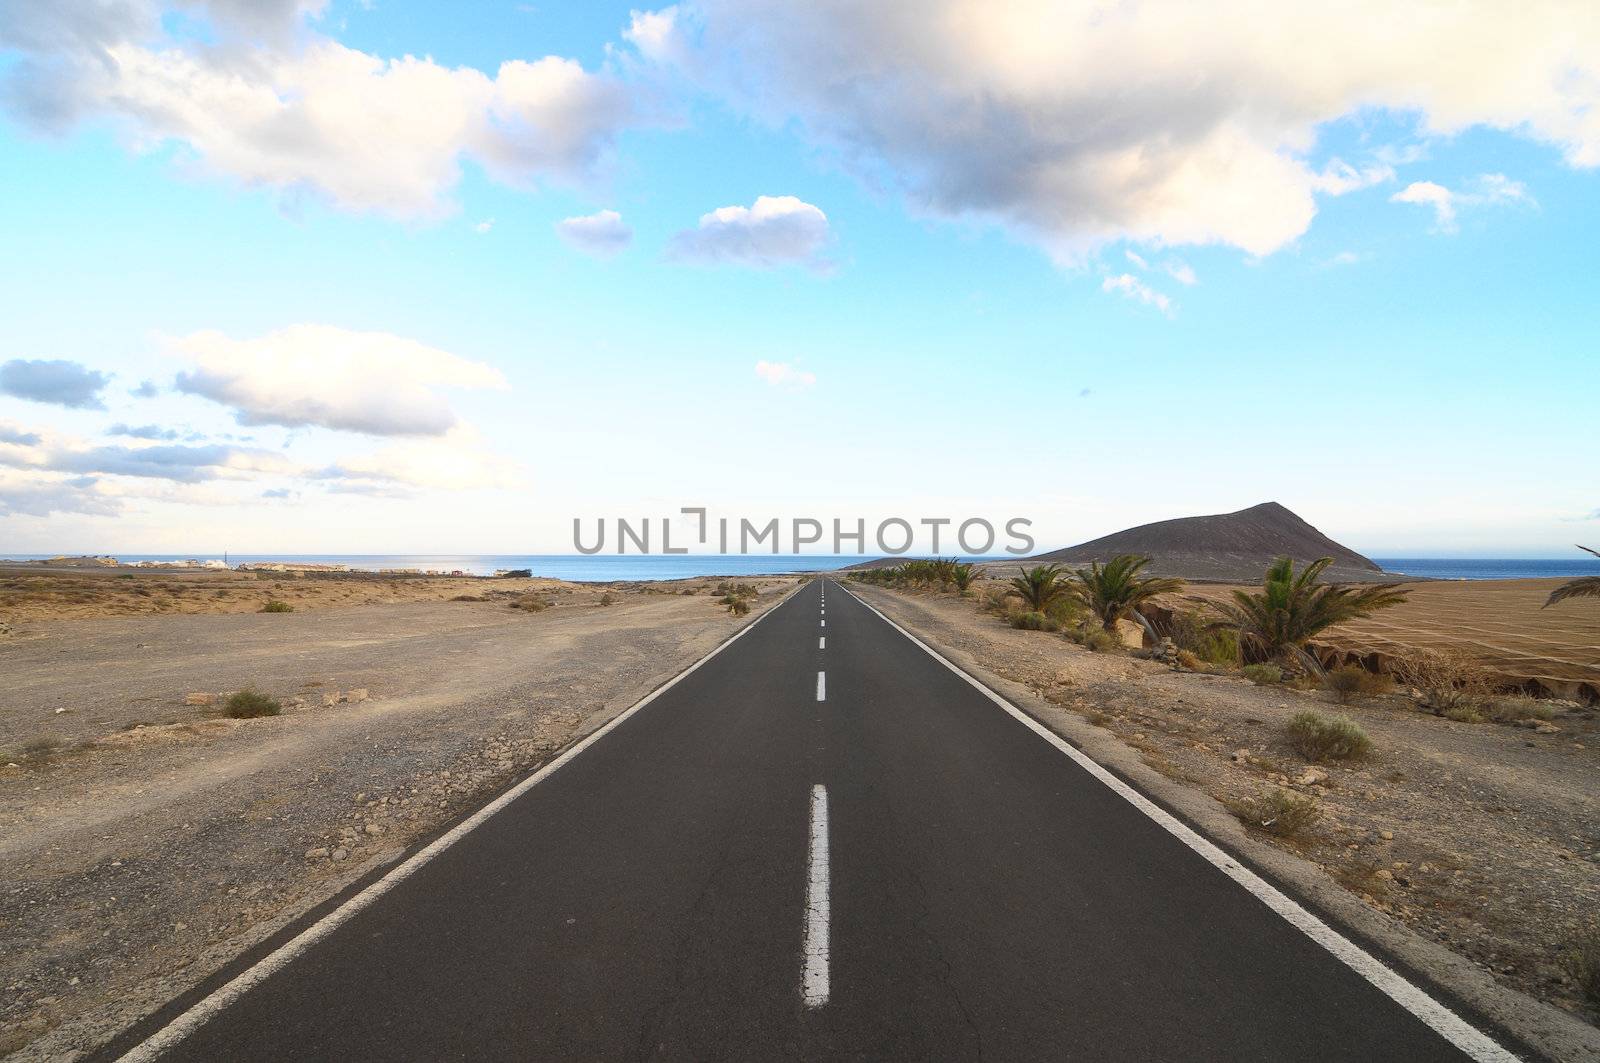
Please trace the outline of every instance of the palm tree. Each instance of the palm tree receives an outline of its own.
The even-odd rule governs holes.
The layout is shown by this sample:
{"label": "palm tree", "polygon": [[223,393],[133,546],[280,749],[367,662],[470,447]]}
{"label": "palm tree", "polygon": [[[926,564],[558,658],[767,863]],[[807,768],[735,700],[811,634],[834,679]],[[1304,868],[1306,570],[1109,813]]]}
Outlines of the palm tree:
{"label": "palm tree", "polygon": [[1153,626],[1137,607],[1158,594],[1176,592],[1184,586],[1183,579],[1143,576],[1138,574],[1152,559],[1146,556],[1128,554],[1114,557],[1102,567],[1098,562],[1091,562],[1090,568],[1076,570],[1073,593],[1101,622],[1105,630],[1114,634],[1118,620],[1130,618],[1137,620],[1144,628],[1154,644],[1160,642]]}
{"label": "palm tree", "polygon": [[[1600,576],[1588,576],[1572,580],[1555,589],[1548,598],[1545,607],[1570,598],[1591,597],[1600,597]],[[1578,548],[1600,558],[1600,551],[1579,545]]]}
{"label": "palm tree", "polygon": [[1319,576],[1334,560],[1329,556],[1311,562],[1296,576],[1292,559],[1283,556],[1267,570],[1261,590],[1248,593],[1235,589],[1232,603],[1218,603],[1214,606],[1224,615],[1224,625],[1238,629],[1241,647],[1247,647],[1261,660],[1295,660],[1315,676],[1324,673],[1319,663],[1305,648],[1310,639],[1330,627],[1405,601],[1408,590],[1397,590],[1397,583],[1359,587],[1319,584]]}
{"label": "palm tree", "polygon": [[966,593],[977,574],[976,566],[971,563],[964,563],[954,562],[951,568],[952,577],[959,592]]}
{"label": "palm tree", "polygon": [[1069,589],[1062,577],[1062,568],[1056,565],[1035,566],[1030,570],[1019,569],[1020,576],[1010,580],[1010,585],[1028,604],[1031,611],[1043,613],[1054,602],[1069,593]]}

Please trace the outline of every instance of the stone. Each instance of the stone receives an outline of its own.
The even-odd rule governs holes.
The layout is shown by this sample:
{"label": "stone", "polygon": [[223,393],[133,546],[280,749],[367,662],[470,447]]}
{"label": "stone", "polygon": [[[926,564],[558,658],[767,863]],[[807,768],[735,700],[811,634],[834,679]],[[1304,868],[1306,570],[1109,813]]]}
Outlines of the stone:
{"label": "stone", "polygon": [[342,861],[348,858],[349,854],[347,849],[341,847],[333,850],[331,854],[331,858],[336,861]]}
{"label": "stone", "polygon": [[1394,837],[1394,833],[1389,830],[1381,830],[1379,833],[1380,838],[1386,841],[1392,841]]}
{"label": "stone", "polygon": [[350,703],[358,703],[367,700],[369,693],[366,688],[356,688],[347,692],[345,696],[345,700]]}
{"label": "stone", "polygon": [[1385,882],[1393,881],[1393,873],[1387,869],[1380,869],[1374,873],[1374,877]]}
{"label": "stone", "polygon": [[365,830],[368,835],[376,836],[384,833],[386,828],[381,824],[373,822],[369,822],[365,824]]}
{"label": "stone", "polygon": [[184,704],[187,706],[208,706],[214,703],[216,698],[215,694],[204,692],[192,692],[185,695]]}
{"label": "stone", "polygon": [[304,855],[305,859],[310,860],[315,860],[328,858],[330,854],[330,850],[325,847],[316,847],[307,850]]}
{"label": "stone", "polygon": [[1544,734],[1551,734],[1560,733],[1560,728],[1554,724],[1547,721],[1536,721],[1534,729],[1537,733]]}
{"label": "stone", "polygon": [[1247,749],[1241,748],[1236,750],[1231,754],[1231,758],[1234,763],[1243,764],[1248,763],[1251,759],[1250,753]]}
{"label": "stone", "polygon": [[340,694],[337,692],[323,694],[323,703],[324,707],[332,707],[337,705],[340,700]]}
{"label": "stone", "polygon": [[1309,767],[1295,780],[1298,785],[1307,786],[1324,784],[1329,777],[1325,770],[1314,767]]}

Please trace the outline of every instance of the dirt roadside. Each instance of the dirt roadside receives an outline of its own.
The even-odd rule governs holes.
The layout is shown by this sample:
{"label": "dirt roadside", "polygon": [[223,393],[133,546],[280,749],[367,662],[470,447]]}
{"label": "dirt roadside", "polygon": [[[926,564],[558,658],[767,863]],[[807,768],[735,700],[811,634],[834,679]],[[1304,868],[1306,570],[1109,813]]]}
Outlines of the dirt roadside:
{"label": "dirt roadside", "polygon": [[[697,659],[776,603],[797,580],[763,577],[749,617],[735,618],[717,603],[711,581],[635,590],[576,592],[533,614],[497,601],[418,601],[290,613],[123,617],[23,622],[0,645],[0,746],[48,735],[58,743],[47,755],[0,762],[0,1048],[17,1060],[72,1059],[186,989],[304,911],[485,801]],[[186,692],[227,692],[249,683],[287,706],[280,716],[245,720],[219,718],[212,707],[185,704]]]}
{"label": "dirt roadside", "polygon": [[[1486,723],[1466,725],[1420,713],[1397,696],[1349,706],[1333,706],[1325,693],[1254,685],[1243,679],[1186,672],[1124,654],[1094,654],[1055,634],[1015,630],[956,595],[911,593],[852,583],[849,589],[1226,847],[1246,857],[1324,911],[1449,990],[1553,1059],[1600,1059],[1600,1015],[1589,1008],[1559,960],[1566,942],[1600,910],[1600,730],[1591,711],[1567,712],[1550,735]],[[1362,762],[1310,765],[1293,750],[1284,735],[1288,717],[1305,708],[1349,713],[1372,735],[1377,753]],[[1322,817],[1309,835],[1292,842],[1246,829],[1227,806],[1278,789],[1315,798]]]}

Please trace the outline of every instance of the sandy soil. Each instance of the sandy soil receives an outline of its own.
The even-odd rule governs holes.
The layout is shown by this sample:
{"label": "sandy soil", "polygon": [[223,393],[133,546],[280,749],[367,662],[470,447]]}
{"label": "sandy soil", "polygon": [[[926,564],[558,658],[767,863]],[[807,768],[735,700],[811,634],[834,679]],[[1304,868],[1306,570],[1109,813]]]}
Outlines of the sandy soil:
{"label": "sandy soil", "polygon": [[[1283,788],[1316,798],[1323,816],[1310,834],[1297,842],[1258,836],[1311,862],[1369,907],[1468,958],[1500,982],[1596,1024],[1600,1014],[1587,1005],[1559,961],[1566,942],[1600,910],[1600,731],[1594,710],[1568,704],[1550,734],[1489,723],[1461,724],[1420,712],[1398,695],[1337,707],[1324,692],[1256,686],[1241,678],[1182,671],[1128,654],[1093,654],[1059,635],[1014,630],[979,609],[977,601],[948,594],[912,594],[856,584],[851,589],[921,637],[1037,694],[1057,729],[1087,721],[1137,752],[1144,763],[1169,778],[1227,804]],[[1284,726],[1293,713],[1309,708],[1348,713],[1370,733],[1377,751],[1362,761],[1311,765],[1289,745]]]}
{"label": "sandy soil", "polygon": [[[1469,653],[1506,679],[1558,697],[1600,700],[1600,610],[1580,600],[1542,608],[1551,591],[1565,580],[1555,579],[1440,581],[1409,584],[1409,601],[1343,627],[1321,641],[1332,647],[1362,656],[1395,656],[1420,648],[1452,647]],[[1232,588],[1220,585],[1190,584],[1180,598],[1210,600],[1227,598]]]}
{"label": "sandy soil", "polygon": [[531,580],[380,575],[354,572],[289,574],[225,571],[110,568],[98,569],[68,569],[0,564],[0,625],[35,620],[62,620],[122,616],[254,613],[271,600],[284,601],[299,611],[344,608],[358,605],[449,600],[460,595],[504,596],[532,591],[599,596],[605,588],[544,579]]}
{"label": "sandy soil", "polygon": [[[543,585],[538,593],[557,604],[536,613],[507,608],[507,601],[424,601],[332,607],[315,580],[290,614],[110,616],[128,603],[73,603],[103,619],[17,621],[0,643],[0,743],[13,751],[0,759],[0,1050],[23,1059],[71,1058],[183,990],[288,920],[486,800],[689,664],[780,598],[795,580],[763,577],[750,618],[731,618],[709,592],[714,581],[610,590],[614,605],[599,605],[604,589]],[[188,693],[232,691],[249,684],[285,702],[282,716],[248,720],[221,719],[211,707],[184,704]],[[325,704],[326,694],[366,689],[366,700]],[[405,580],[404,592],[448,596]]]}

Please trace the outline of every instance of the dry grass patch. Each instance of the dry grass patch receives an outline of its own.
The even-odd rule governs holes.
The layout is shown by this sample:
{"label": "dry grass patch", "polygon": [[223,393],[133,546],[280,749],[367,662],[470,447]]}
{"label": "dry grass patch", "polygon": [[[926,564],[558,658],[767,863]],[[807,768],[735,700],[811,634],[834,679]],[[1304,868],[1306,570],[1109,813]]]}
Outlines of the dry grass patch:
{"label": "dry grass patch", "polygon": [[1247,826],[1285,839],[1299,839],[1305,837],[1321,817],[1321,809],[1316,799],[1283,788],[1254,797],[1230,802],[1227,807]]}
{"label": "dry grass patch", "polygon": [[1305,710],[1293,715],[1286,728],[1290,742],[1299,753],[1309,761],[1343,760],[1363,757],[1371,752],[1373,744],[1366,732],[1355,721],[1344,715],[1328,715],[1312,710]]}
{"label": "dry grass patch", "polygon": [[1592,928],[1576,937],[1568,947],[1563,958],[1563,965],[1591,1006],[1600,1008],[1600,928]]}
{"label": "dry grass patch", "polygon": [[280,715],[282,705],[275,699],[250,687],[232,694],[223,705],[222,711],[225,716],[236,719],[248,719]]}

